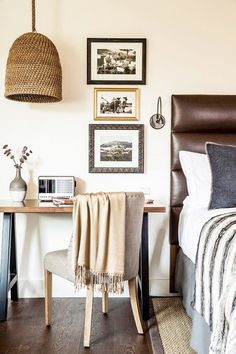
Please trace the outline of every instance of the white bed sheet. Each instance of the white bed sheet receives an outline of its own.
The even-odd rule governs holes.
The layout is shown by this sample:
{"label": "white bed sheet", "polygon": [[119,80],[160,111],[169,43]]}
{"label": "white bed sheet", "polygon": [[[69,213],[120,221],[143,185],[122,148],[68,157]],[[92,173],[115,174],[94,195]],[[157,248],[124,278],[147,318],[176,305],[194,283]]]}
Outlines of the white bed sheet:
{"label": "white bed sheet", "polygon": [[180,214],[179,223],[178,235],[179,239],[179,244],[183,251],[186,256],[195,264],[195,260],[197,251],[198,242],[201,230],[206,221],[210,219],[211,217],[225,213],[232,212],[236,212],[236,208],[217,209],[209,210],[206,208],[194,208],[185,202],[182,210]]}

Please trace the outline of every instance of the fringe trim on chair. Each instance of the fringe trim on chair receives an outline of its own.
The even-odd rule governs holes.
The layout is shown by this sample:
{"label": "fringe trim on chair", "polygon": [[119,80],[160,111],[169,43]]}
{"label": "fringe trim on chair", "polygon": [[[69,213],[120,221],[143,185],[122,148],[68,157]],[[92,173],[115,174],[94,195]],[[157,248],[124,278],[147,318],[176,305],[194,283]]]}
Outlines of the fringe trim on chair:
{"label": "fringe trim on chair", "polygon": [[106,273],[101,273],[95,272],[90,269],[88,269],[84,266],[77,265],[77,267],[75,271],[75,284],[76,290],[78,290],[85,286],[92,285],[98,290],[100,291],[104,290],[110,293],[122,294],[124,291],[124,274],[114,273],[116,274],[105,272]]}

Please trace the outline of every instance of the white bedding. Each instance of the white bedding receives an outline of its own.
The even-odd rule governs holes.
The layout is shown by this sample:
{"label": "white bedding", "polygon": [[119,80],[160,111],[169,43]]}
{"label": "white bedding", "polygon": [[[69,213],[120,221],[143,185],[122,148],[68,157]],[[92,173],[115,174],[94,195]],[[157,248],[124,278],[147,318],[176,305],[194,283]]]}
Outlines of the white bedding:
{"label": "white bedding", "polygon": [[234,211],[236,212],[236,208],[217,209],[209,210],[206,208],[193,208],[192,206],[188,205],[188,201],[186,200],[183,208],[180,215],[179,224],[178,237],[179,235],[179,244],[183,251],[186,256],[195,264],[195,259],[197,251],[198,242],[201,229],[207,220],[216,215],[217,215]]}

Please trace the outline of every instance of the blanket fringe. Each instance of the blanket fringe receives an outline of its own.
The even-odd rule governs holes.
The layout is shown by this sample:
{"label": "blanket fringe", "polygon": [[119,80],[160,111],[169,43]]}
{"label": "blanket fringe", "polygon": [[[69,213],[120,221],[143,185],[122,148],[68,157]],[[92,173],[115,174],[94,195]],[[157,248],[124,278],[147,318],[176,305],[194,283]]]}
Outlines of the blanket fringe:
{"label": "blanket fringe", "polygon": [[101,291],[105,289],[108,293],[112,293],[121,294],[124,292],[124,274],[103,272],[105,273],[94,272],[93,270],[89,269],[88,269],[84,266],[77,265],[75,272],[75,286],[76,290],[78,290],[85,286],[92,285],[94,286],[96,290]]}

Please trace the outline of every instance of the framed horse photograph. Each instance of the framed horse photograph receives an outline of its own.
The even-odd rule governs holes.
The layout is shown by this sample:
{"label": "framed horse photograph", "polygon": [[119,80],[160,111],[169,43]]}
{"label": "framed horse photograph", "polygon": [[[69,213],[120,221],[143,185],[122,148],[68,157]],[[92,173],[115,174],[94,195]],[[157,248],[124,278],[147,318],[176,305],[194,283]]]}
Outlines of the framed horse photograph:
{"label": "framed horse photograph", "polygon": [[128,121],[139,120],[139,88],[94,88],[94,120],[105,120]]}

